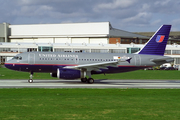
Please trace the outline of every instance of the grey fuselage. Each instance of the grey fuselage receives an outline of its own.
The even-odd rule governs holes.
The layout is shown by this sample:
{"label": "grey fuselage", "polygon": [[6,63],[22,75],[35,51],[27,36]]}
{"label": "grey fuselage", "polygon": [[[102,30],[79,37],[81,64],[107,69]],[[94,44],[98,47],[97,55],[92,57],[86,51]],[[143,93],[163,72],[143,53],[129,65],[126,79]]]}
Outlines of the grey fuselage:
{"label": "grey fuselage", "polygon": [[[127,58],[131,58],[130,62],[126,61],[122,62],[119,62],[116,67],[107,66],[108,69],[101,69],[101,71],[91,71],[92,74],[109,73],[115,73],[126,72],[141,69],[148,67],[157,66],[162,64],[165,63],[173,61],[171,57],[154,55],[131,54],[119,53],[78,53],[58,52],[25,52],[27,53],[22,53],[17,55],[14,59],[9,60],[5,65],[8,68],[14,70],[28,72],[46,72],[53,73],[57,72],[58,67],[59,68],[63,68],[67,66],[74,66],[88,64],[93,64],[112,61],[117,61],[122,58],[126,59]],[[160,61],[153,62],[154,59],[164,59]]]}

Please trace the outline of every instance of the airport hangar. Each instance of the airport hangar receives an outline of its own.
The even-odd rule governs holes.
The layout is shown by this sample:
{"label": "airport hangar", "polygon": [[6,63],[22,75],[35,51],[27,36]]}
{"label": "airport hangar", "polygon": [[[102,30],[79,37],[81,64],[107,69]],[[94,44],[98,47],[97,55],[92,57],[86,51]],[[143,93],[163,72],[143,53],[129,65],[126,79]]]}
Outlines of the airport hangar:
{"label": "airport hangar", "polygon": [[[68,52],[89,52],[94,53],[92,52],[101,53],[133,53],[139,51],[143,44],[147,42],[150,37],[121,30],[113,28],[109,22],[96,22],[94,23],[75,23],[53,24],[40,24],[18,25],[12,25],[5,23],[0,24],[0,63],[4,63],[4,62],[17,54],[22,52],[43,51],[48,51],[53,52],[51,51]],[[176,59],[173,64],[180,64],[180,47],[176,44],[171,44],[171,39],[166,49],[165,55],[171,56]]]}

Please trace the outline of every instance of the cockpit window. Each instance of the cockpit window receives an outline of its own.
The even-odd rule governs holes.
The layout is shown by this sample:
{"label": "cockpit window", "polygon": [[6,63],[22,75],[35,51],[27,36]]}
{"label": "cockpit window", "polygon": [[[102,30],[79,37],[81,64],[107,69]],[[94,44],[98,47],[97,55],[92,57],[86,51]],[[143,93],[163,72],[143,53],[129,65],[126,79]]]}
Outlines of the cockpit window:
{"label": "cockpit window", "polygon": [[22,57],[20,56],[16,56],[11,59],[22,60]]}

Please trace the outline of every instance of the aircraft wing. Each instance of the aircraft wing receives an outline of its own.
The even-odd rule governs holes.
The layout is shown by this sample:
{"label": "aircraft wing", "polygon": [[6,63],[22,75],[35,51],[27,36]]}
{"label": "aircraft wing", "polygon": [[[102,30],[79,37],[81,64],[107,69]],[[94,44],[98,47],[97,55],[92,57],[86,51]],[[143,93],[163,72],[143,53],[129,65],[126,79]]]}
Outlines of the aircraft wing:
{"label": "aircraft wing", "polygon": [[108,62],[96,63],[90,64],[86,64],[74,66],[67,66],[63,68],[76,69],[86,69],[88,71],[92,71],[92,70],[96,71],[100,71],[100,69],[108,69],[107,66],[117,67],[117,64],[120,62],[118,61],[112,61]]}
{"label": "aircraft wing", "polygon": [[114,61],[104,62],[98,63],[86,64],[74,66],[67,66],[63,68],[74,69],[84,69],[88,71],[93,71],[91,70],[98,71],[102,71],[99,69],[109,69],[107,68],[108,66],[115,67],[119,67],[117,65],[118,63],[127,61],[130,62],[131,58],[130,59],[124,60]]}

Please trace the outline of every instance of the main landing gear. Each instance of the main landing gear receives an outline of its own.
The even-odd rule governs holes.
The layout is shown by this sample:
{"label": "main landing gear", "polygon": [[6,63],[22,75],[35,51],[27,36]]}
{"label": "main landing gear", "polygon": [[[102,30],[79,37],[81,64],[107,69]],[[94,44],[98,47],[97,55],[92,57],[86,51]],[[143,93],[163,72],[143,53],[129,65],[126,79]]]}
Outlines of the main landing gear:
{"label": "main landing gear", "polygon": [[86,82],[91,84],[94,83],[94,79],[92,78],[87,78],[89,79],[85,78],[81,78],[81,82],[86,83]]}
{"label": "main landing gear", "polygon": [[33,72],[31,72],[30,75],[30,79],[28,81],[29,83],[33,83],[33,78],[32,80],[33,76]]}
{"label": "main landing gear", "polygon": [[86,73],[89,78],[87,80],[86,76],[85,78],[81,78],[81,82],[85,83],[86,82],[91,84],[94,83],[94,79],[92,78],[91,77],[91,71],[87,71]]}

